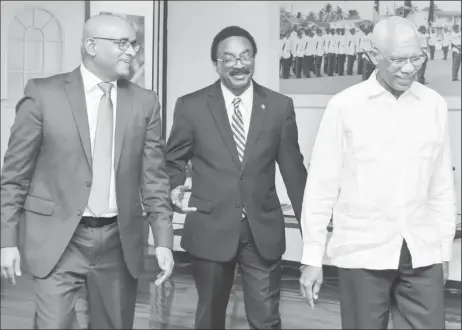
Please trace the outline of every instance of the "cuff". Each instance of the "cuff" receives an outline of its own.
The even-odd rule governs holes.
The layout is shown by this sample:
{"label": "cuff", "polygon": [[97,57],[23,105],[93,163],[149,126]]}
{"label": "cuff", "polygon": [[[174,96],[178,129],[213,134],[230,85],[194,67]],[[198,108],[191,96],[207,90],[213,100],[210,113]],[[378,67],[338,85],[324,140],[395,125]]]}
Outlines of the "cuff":
{"label": "cuff", "polygon": [[451,261],[452,257],[453,243],[453,241],[449,241],[451,242],[442,242],[441,246],[442,250],[442,261]]}
{"label": "cuff", "polygon": [[303,250],[302,258],[301,260],[301,264],[306,265],[320,267],[322,267],[322,265],[324,254],[324,247],[311,245],[304,245]]}

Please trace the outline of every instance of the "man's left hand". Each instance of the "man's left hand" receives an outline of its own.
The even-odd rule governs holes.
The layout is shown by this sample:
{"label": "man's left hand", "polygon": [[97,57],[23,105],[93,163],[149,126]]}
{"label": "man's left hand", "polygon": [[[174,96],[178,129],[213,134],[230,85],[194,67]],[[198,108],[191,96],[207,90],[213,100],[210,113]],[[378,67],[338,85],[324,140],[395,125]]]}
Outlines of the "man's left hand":
{"label": "man's left hand", "polygon": [[158,263],[158,264],[162,271],[158,274],[157,279],[155,282],[155,285],[158,286],[162,285],[171,275],[174,265],[174,261],[171,249],[164,247],[156,247],[156,256]]}
{"label": "man's left hand", "polygon": [[444,282],[445,284],[449,276],[449,262],[447,261],[443,261],[442,263],[443,271]]}

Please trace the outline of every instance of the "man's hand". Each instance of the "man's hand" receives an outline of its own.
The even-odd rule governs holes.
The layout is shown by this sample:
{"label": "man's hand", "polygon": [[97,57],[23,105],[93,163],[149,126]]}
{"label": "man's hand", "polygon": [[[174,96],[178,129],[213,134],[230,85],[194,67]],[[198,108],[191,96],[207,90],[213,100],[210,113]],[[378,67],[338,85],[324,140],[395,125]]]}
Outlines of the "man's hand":
{"label": "man's hand", "polygon": [[157,247],[156,250],[156,256],[158,263],[158,264],[162,271],[158,274],[157,279],[155,282],[155,285],[158,286],[162,285],[171,275],[174,265],[174,261],[171,249],[164,247]]}
{"label": "man's hand", "polygon": [[1,273],[2,277],[7,278],[13,285],[17,282],[15,280],[15,276],[21,276],[20,263],[20,256],[19,251],[17,247],[6,247],[1,249]]}
{"label": "man's hand", "polygon": [[319,267],[306,265],[302,267],[301,274],[299,282],[300,282],[300,287],[301,295],[308,300],[308,303],[313,310],[316,300],[318,299],[318,295],[322,284],[323,278],[323,272],[322,267]]}
{"label": "man's hand", "polygon": [[197,208],[193,207],[189,207],[188,204],[189,198],[185,198],[186,196],[185,192],[189,189],[191,188],[186,185],[180,185],[171,191],[171,199],[174,205],[180,209],[181,209],[183,213],[188,213],[192,212],[197,211]]}
{"label": "man's hand", "polygon": [[442,263],[443,271],[444,282],[445,284],[449,276],[449,262],[447,261],[443,261]]}

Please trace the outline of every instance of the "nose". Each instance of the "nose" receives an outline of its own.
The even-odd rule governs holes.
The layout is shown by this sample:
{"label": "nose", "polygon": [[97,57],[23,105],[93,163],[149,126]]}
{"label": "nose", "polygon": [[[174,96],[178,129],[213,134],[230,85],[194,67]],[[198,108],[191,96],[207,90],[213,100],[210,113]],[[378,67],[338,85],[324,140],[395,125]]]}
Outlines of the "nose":
{"label": "nose", "polygon": [[236,61],[236,63],[234,67],[237,68],[242,68],[246,66],[242,63],[242,59],[241,58],[237,58]]}
{"label": "nose", "polygon": [[410,61],[409,59],[408,61],[401,69],[402,72],[405,73],[410,74],[408,73],[413,73],[413,72],[418,70]]}
{"label": "nose", "polygon": [[132,45],[131,44],[125,52],[125,54],[130,55],[133,57],[136,55],[136,51],[134,49]]}

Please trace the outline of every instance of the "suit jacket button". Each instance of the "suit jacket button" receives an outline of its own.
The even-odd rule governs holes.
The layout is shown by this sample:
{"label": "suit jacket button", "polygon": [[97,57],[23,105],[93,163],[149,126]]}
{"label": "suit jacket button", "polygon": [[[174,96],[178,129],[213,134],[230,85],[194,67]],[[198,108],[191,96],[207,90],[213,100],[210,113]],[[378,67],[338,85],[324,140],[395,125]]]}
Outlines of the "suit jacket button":
{"label": "suit jacket button", "polygon": [[80,216],[82,215],[82,211],[80,210],[78,210],[77,215]]}
{"label": "suit jacket button", "polygon": [[90,181],[86,181],[85,183],[86,187],[91,187],[92,182]]}
{"label": "suit jacket button", "polygon": [[235,206],[236,208],[240,208],[240,203],[238,202],[236,202]]}

